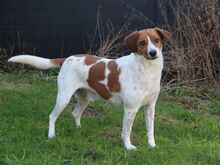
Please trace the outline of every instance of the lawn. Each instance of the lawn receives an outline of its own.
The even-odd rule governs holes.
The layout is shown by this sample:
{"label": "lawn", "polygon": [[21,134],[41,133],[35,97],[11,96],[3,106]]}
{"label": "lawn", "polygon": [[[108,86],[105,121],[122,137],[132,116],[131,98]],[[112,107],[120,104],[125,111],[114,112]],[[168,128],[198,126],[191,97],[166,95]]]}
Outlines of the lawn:
{"label": "lawn", "polygon": [[209,91],[203,92],[192,87],[188,88],[182,87],[165,87],[160,95],[156,109],[155,130],[155,139],[158,146],[153,149],[148,147],[146,137],[146,132],[143,109],[140,110],[135,120],[132,133],[132,142],[139,148],[135,151],[126,151],[123,146],[120,137],[123,111],[119,107],[115,107],[101,101],[94,102],[89,105],[82,117],[81,123],[83,127],[79,128],[75,127],[71,113],[74,103],[74,99],[58,119],[56,125],[56,138],[52,140],[48,140],[47,136],[48,126],[48,117],[53,108],[57,91],[55,78],[45,79],[45,74],[34,73],[10,74],[0,73],[0,164],[14,164],[18,165],[23,164],[31,165],[48,164],[76,165],[81,164],[100,164],[113,165],[117,164],[154,165],[178,165],[205,164],[215,165],[220,164],[220,96],[214,91]]}

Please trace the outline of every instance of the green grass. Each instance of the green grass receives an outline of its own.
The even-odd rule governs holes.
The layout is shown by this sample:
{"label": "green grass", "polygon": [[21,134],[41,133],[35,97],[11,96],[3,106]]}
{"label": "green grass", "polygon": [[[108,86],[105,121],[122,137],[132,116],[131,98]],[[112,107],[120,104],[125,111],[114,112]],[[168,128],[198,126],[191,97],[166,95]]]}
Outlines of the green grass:
{"label": "green grass", "polygon": [[36,164],[60,164],[64,165],[77,164],[100,164],[113,165],[117,164],[154,165],[176,165],[207,164],[214,165],[220,164],[220,96],[214,92],[207,93],[209,99],[205,99],[192,88],[174,88],[166,92],[161,93],[157,105],[155,125],[155,139],[158,147],[152,149],[147,146],[146,132],[143,109],[140,110],[135,120],[132,133],[132,142],[139,148],[135,151],[126,151],[123,146],[120,137],[123,111],[121,109],[99,101],[90,104],[82,117],[81,124],[82,128],[76,128],[72,120],[71,112],[74,105],[74,100],[70,104],[58,119],[56,125],[56,138],[52,140],[47,140],[48,122],[48,117],[53,108],[56,95],[56,83],[54,79],[46,80],[42,78],[44,76],[37,74],[21,74],[13,75],[0,73],[0,164],[25,164],[29,165]]}

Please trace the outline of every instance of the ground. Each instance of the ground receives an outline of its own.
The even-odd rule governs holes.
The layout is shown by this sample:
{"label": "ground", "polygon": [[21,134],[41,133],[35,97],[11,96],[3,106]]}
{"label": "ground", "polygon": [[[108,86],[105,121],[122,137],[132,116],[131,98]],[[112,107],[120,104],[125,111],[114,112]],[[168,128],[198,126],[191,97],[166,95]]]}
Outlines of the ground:
{"label": "ground", "polygon": [[74,126],[71,112],[74,105],[74,99],[59,118],[56,125],[56,138],[52,140],[48,140],[47,136],[48,126],[48,117],[53,108],[57,91],[55,77],[45,79],[45,74],[34,73],[28,73],[8,74],[0,72],[0,164],[26,164],[30,165],[35,164],[99,164],[163,164],[171,165],[210,164],[214,165],[220,164],[220,97],[217,92],[209,90],[198,90],[192,87],[176,87],[164,86],[156,107],[155,132],[155,139],[158,146],[153,149],[148,147],[146,137],[146,132],[143,109],[140,110],[135,120],[132,133],[132,142],[139,148],[135,151],[125,151],[120,137],[123,112],[120,107],[115,107],[101,101],[91,103],[83,115],[81,123],[83,127],[77,128]]}

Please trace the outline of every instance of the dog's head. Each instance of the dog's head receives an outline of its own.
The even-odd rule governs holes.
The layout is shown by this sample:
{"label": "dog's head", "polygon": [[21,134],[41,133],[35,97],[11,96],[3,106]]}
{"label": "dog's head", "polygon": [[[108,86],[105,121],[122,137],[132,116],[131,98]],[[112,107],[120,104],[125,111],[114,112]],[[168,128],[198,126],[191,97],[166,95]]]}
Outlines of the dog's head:
{"label": "dog's head", "polygon": [[136,53],[140,55],[142,55],[147,59],[151,60],[156,59],[160,56],[162,49],[164,39],[166,39],[170,41],[172,41],[172,34],[169,32],[163,29],[158,28],[154,28],[152,29],[144,29],[139,31],[135,31],[127,36],[124,40],[131,52]]}

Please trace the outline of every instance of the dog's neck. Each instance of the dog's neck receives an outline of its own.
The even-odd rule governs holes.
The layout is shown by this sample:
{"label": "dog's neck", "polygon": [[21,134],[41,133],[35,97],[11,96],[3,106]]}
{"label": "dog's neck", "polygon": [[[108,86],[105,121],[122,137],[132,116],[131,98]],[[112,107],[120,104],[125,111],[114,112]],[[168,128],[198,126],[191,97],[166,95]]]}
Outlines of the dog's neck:
{"label": "dog's neck", "polygon": [[140,55],[136,53],[132,53],[129,55],[131,55],[133,59],[134,65],[136,65],[142,70],[140,71],[146,72],[151,71],[159,73],[161,73],[163,68],[163,58],[162,51],[161,53],[157,59],[151,60],[147,59],[142,55]]}

